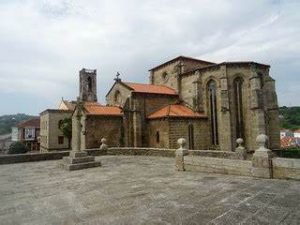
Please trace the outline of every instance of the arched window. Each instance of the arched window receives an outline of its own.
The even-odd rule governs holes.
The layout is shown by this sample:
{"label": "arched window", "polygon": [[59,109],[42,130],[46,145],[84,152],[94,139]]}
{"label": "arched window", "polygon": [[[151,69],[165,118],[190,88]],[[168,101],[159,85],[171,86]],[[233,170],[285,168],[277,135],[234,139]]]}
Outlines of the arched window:
{"label": "arched window", "polygon": [[243,111],[243,82],[242,78],[239,77],[235,79],[233,83],[234,91],[235,110],[236,129],[236,138],[244,138],[244,130]]}
{"label": "arched window", "polygon": [[59,120],[58,124],[58,128],[61,129],[63,122],[63,120]]}
{"label": "arched window", "polygon": [[156,133],[156,142],[159,143],[160,141],[160,134],[158,130]]}
{"label": "arched window", "polygon": [[212,80],[208,82],[208,95],[209,111],[211,126],[211,139],[212,145],[217,145],[219,144],[218,129],[218,122],[217,111],[218,113],[217,106],[217,85],[215,81],[213,80]]}
{"label": "arched window", "polygon": [[115,103],[120,104],[122,103],[122,98],[121,94],[119,90],[118,89],[115,93],[114,98]]}
{"label": "arched window", "polygon": [[87,79],[87,83],[88,91],[91,92],[92,90],[92,81],[91,77],[88,77]]}
{"label": "arched window", "polygon": [[189,145],[189,149],[194,149],[194,128],[193,124],[189,124],[188,127],[188,131]]}

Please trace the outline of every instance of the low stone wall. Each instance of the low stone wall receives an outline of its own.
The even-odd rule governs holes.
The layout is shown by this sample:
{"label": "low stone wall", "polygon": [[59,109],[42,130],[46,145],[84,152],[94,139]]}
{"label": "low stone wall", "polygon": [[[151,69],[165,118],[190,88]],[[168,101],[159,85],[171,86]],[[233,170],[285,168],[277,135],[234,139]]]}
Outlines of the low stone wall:
{"label": "low stone wall", "polygon": [[252,176],[252,163],[251,161],[243,160],[229,159],[221,158],[203,157],[199,156],[188,155],[184,157],[184,167],[186,171],[195,171],[202,172],[215,173],[228,174],[235,175],[248,176]]}
{"label": "low stone wall", "polygon": [[300,159],[278,158],[280,157],[276,158],[273,158],[272,160],[273,174],[273,178],[284,179],[293,179],[300,180]]}
{"label": "low stone wall", "polygon": [[142,148],[124,147],[120,148],[116,147],[112,147],[107,150],[107,154],[110,155],[145,155],[152,156],[171,157],[175,157],[175,149],[168,149],[150,148]]}
{"label": "low stone wall", "polygon": [[208,150],[188,150],[188,154],[191,155],[195,156],[212,157],[220,158],[233,159],[239,159],[239,157],[237,153],[235,152],[226,151]]}
{"label": "low stone wall", "polygon": [[33,153],[19,154],[5,155],[1,155],[0,158],[0,164],[9,164],[16,163],[31,162],[35,161],[52,160],[57,160],[69,155],[69,151],[62,151],[58,152],[40,153]]}

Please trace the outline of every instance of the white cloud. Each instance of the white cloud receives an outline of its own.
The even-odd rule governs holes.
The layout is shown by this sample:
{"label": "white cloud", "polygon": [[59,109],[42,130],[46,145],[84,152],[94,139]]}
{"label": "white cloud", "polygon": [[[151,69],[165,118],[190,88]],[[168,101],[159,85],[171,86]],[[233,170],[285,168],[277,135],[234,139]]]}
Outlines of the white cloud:
{"label": "white cloud", "polygon": [[[120,71],[123,79],[146,82],[148,78],[148,69],[156,64],[180,54],[194,56],[218,62],[232,60],[252,60],[271,64],[273,74],[277,81],[280,103],[299,105],[300,101],[295,98],[287,101],[299,91],[299,80],[298,75],[300,52],[300,31],[298,27],[300,23],[300,2],[295,0],[276,1],[268,0],[255,1],[221,0],[212,1],[208,0],[158,0],[146,1],[130,0],[126,1],[118,0],[92,0],[88,1],[70,0],[14,0],[0,3],[0,93],[2,98],[9,93],[26,93],[30,94],[35,90],[40,94],[36,97],[44,97],[53,102],[58,101],[57,96],[76,97],[78,89],[78,72],[82,67],[98,69],[99,96],[102,101],[115,75],[116,71]],[[42,105],[40,111],[50,106]],[[4,108],[9,111],[9,105]],[[30,108],[23,110],[30,112]]]}

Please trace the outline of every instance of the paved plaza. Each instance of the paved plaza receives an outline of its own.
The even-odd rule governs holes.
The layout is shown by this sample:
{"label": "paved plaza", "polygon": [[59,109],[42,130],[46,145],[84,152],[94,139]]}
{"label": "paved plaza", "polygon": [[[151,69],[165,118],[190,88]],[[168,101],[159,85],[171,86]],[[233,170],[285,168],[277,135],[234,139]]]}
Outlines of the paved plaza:
{"label": "paved plaza", "polygon": [[103,156],[95,158],[103,163],[102,167],[76,171],[65,171],[58,166],[60,161],[47,161],[4,165],[0,165],[0,224],[7,225],[13,224],[40,225],[57,224],[62,225],[127,224],[131,225],[138,224],[150,225],[155,224],[185,224],[189,225],[200,224],[300,224],[300,181],[254,179],[254,178],[192,172],[176,172],[174,168],[174,158],[168,158],[145,156]]}

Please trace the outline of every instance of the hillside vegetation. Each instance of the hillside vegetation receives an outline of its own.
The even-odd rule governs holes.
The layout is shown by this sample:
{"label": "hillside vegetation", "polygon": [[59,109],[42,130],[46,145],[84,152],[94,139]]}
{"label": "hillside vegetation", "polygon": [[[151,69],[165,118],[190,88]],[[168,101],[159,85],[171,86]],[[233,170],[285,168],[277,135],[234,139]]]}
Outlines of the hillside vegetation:
{"label": "hillside vegetation", "polygon": [[26,120],[33,118],[35,116],[23,114],[15,114],[13,115],[6,115],[0,116],[0,135],[5,134],[11,133],[11,127],[15,126],[19,123]]}
{"label": "hillside vegetation", "polygon": [[285,107],[280,107],[280,114],[281,128],[287,129],[294,130],[300,129],[300,107],[287,107],[283,106]]}

